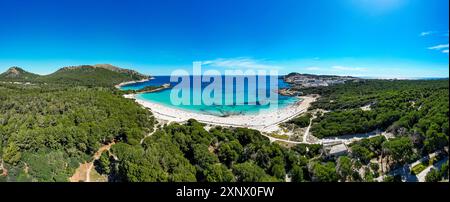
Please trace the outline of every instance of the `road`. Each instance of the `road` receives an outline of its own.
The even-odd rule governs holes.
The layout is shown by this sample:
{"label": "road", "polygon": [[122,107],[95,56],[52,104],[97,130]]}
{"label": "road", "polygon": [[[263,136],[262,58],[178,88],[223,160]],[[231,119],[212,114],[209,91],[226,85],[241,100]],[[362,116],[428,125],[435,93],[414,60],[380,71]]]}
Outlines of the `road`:
{"label": "road", "polygon": [[429,166],[420,173],[417,176],[419,182],[425,182],[425,178],[427,174],[432,170],[430,169],[434,169],[439,170],[441,168],[442,164],[444,164],[447,160],[448,162],[448,156],[443,159],[439,161],[433,165]]}
{"label": "road", "polygon": [[302,142],[306,144],[307,142],[307,141],[309,134],[312,123],[313,117],[312,119],[311,117],[310,122],[305,132],[303,137],[303,141]]}
{"label": "road", "polygon": [[110,144],[104,145],[98,149],[96,153],[93,155],[93,159],[91,162],[80,164],[80,165],[76,170],[74,174],[69,179],[70,182],[79,182],[81,181],[86,182],[90,182],[90,173],[94,166],[93,165],[96,159],[97,160],[98,160],[103,152],[108,150],[112,147],[111,146],[115,144],[115,142],[111,142]]}
{"label": "road", "polygon": [[[424,158],[410,164],[407,164],[402,167],[389,172],[388,175],[395,176],[395,175],[399,175],[402,177],[402,181],[407,182],[425,182],[425,177],[431,169],[431,168],[440,169],[441,165],[447,161],[449,157],[446,157],[433,165],[428,167],[422,171],[422,172],[417,175],[411,174],[411,169],[412,165],[417,165],[415,164],[419,163],[424,160],[425,156]],[[375,179],[380,182],[384,180],[382,179],[387,175],[382,175]],[[430,156],[434,156],[438,153],[434,153],[429,155]]]}

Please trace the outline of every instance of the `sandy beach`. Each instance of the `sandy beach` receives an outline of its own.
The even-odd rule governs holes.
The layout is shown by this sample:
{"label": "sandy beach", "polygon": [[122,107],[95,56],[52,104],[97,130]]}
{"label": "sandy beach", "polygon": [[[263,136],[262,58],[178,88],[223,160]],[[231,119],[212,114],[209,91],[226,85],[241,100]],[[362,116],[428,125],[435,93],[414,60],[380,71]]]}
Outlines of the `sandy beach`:
{"label": "sandy beach", "polygon": [[123,96],[127,98],[133,99],[138,103],[146,108],[150,108],[156,118],[172,122],[184,122],[192,118],[200,122],[212,125],[240,127],[255,129],[264,132],[273,132],[279,129],[278,124],[289,120],[297,116],[302,113],[306,112],[311,103],[316,99],[309,96],[305,96],[299,97],[303,100],[291,105],[281,108],[263,112],[262,113],[245,115],[235,115],[227,117],[221,117],[182,110],[177,108],[173,108],[163,105],[145,100],[137,99],[135,94],[128,94]]}

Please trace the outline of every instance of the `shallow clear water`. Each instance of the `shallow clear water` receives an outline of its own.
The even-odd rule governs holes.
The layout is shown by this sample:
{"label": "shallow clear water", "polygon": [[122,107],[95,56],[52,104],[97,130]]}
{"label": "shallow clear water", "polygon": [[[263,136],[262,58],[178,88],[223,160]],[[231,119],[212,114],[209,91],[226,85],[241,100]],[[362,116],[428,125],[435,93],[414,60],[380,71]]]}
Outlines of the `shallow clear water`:
{"label": "shallow clear water", "polygon": [[[207,105],[203,102],[199,105],[192,104],[194,95],[201,95],[201,94],[209,83],[207,82],[203,82],[200,88],[194,88],[192,86],[182,91],[189,91],[191,99],[189,104],[176,105],[171,102],[171,88],[156,92],[150,93],[145,93],[137,95],[137,99],[147,100],[167,106],[174,107],[184,110],[186,110],[219,116],[224,116],[242,114],[252,114],[260,112],[263,109],[268,109],[277,105],[277,107],[284,107],[299,100],[294,97],[283,96],[278,94],[276,98],[270,98],[272,104],[267,104],[267,99],[265,96],[269,96],[270,92],[275,92],[279,88],[283,88],[289,86],[281,79],[277,79],[278,83],[277,85],[269,82],[271,80],[267,76],[265,85],[260,86],[256,85],[256,90],[252,91],[246,80],[243,81],[235,80],[233,87],[225,85],[225,77],[222,77],[222,99],[215,102],[211,105]],[[120,87],[123,90],[138,90],[148,86],[159,86],[167,83],[171,83],[172,87],[179,83],[170,81],[170,76],[156,76],[155,78],[146,82],[132,84]],[[258,95],[257,91],[265,92],[266,95],[261,98]],[[192,75],[190,78],[192,83],[193,78]],[[225,91],[226,88],[233,90]],[[237,97],[241,98],[243,99],[237,99]]]}

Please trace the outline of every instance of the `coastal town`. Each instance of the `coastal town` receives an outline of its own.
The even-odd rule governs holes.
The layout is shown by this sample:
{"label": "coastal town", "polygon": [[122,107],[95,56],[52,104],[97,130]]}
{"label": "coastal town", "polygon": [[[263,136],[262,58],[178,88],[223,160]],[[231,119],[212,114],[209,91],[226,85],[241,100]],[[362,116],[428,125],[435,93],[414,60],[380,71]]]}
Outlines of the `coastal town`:
{"label": "coastal town", "polygon": [[308,74],[294,73],[290,73],[290,74],[283,76],[284,81],[290,84],[295,85],[293,86],[299,88],[320,87],[324,87],[339,84],[343,84],[350,81],[352,82],[356,82],[362,79],[360,79],[360,78],[348,76],[344,76],[324,75],[316,75]]}
{"label": "coastal town", "polygon": [[295,73],[291,73],[287,75],[281,77],[285,82],[290,84],[290,88],[283,88],[278,91],[282,95],[290,96],[301,95],[303,94],[302,90],[306,88],[321,87],[325,87],[339,84],[343,84],[347,82],[357,82],[361,80],[360,78],[347,76],[320,75],[306,74]]}

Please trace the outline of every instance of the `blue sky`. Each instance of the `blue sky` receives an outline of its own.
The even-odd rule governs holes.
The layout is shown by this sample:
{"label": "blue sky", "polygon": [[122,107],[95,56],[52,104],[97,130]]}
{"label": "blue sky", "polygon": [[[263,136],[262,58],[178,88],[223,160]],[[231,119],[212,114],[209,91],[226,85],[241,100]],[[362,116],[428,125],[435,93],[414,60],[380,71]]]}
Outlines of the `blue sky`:
{"label": "blue sky", "polygon": [[193,61],[205,61],[205,68],[249,68],[276,69],[282,74],[292,72],[380,77],[448,77],[449,11],[448,0],[312,0],[195,0],[191,1],[173,0],[156,1],[120,0],[113,1],[101,0],[92,1],[82,0],[32,0],[28,1],[0,0],[0,72],[11,66],[20,66],[30,71],[41,74],[50,73],[63,66],[85,64],[108,63],[137,70],[152,75],[167,75],[179,68],[190,70]]}

